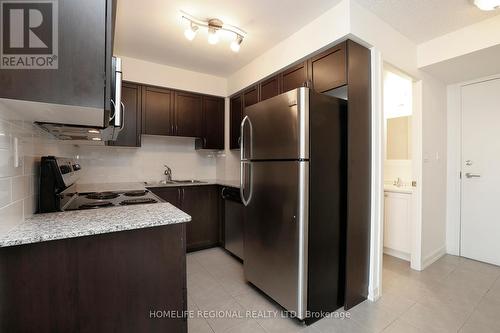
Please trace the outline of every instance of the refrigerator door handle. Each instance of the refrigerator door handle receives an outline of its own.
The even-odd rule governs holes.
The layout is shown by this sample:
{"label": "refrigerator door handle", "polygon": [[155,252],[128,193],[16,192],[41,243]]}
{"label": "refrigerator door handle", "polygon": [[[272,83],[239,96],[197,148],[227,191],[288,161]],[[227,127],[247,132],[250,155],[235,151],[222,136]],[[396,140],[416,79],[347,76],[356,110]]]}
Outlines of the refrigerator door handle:
{"label": "refrigerator door handle", "polygon": [[[252,198],[253,192],[253,177],[251,167],[252,169],[252,164],[247,162],[241,161],[240,166],[240,194],[241,200],[244,205],[244,206],[248,206]],[[249,174],[249,189],[248,200],[245,196],[245,181],[246,177],[245,170],[246,170],[245,166],[248,166]]]}
{"label": "refrigerator door handle", "polygon": [[[245,160],[250,159],[252,155],[252,134],[253,130],[252,123],[248,115],[243,118],[243,119],[240,126],[240,158],[242,161]],[[248,157],[246,156],[245,145],[246,139],[244,135],[244,131],[246,123],[248,123],[249,127],[249,153]]]}

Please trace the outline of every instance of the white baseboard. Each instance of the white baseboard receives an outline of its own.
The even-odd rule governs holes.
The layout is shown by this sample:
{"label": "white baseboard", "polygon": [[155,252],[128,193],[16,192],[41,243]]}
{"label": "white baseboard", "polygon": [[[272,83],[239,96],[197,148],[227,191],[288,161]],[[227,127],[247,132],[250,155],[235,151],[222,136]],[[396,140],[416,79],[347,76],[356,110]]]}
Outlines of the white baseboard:
{"label": "white baseboard", "polygon": [[422,264],[422,270],[423,270],[432,264],[446,254],[446,246],[441,246],[443,247],[439,248],[433,252],[429,255],[424,258]]}
{"label": "white baseboard", "polygon": [[385,247],[384,246],[383,251],[384,253],[391,256],[404,260],[410,262],[411,256],[409,253],[404,252],[397,250]]}

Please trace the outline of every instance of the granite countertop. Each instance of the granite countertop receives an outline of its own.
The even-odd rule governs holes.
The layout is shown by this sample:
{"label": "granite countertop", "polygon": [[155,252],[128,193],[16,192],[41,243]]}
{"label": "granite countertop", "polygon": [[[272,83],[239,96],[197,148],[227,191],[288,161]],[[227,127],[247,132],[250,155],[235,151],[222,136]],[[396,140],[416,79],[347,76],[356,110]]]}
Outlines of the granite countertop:
{"label": "granite countertop", "polygon": [[191,221],[191,217],[169,203],[156,203],[158,204],[127,206],[123,206],[91,210],[68,211],[55,213],[35,214],[0,238],[0,247],[3,247],[84,236],[159,226],[187,222]]}
{"label": "granite countertop", "polygon": [[[67,211],[54,213],[36,214],[29,218],[0,237],[0,247],[12,246],[61,239],[85,236],[173,224],[191,221],[191,217],[169,203],[158,203],[150,205],[143,205],[125,206],[88,210]],[[212,185],[219,185],[239,188],[239,180],[204,179],[202,183],[174,184],[164,184],[156,183],[147,185],[143,182],[104,183],[96,184],[76,184],[67,189],[67,193],[80,192],[78,193],[113,191],[125,191],[142,190],[146,188],[161,187],[195,186]]]}

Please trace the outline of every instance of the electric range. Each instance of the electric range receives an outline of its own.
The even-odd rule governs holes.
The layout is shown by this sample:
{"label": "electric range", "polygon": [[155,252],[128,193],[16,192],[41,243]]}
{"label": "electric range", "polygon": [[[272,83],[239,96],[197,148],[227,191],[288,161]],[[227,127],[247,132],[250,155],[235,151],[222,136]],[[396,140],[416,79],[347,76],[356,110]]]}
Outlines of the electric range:
{"label": "electric range", "polygon": [[143,204],[151,204],[159,202],[161,200],[148,190],[136,190],[132,191],[118,191],[100,192],[74,193],[71,198],[70,198],[61,209],[66,211],[70,210],[93,209],[119,206],[123,206]]}
{"label": "electric range", "polygon": [[82,168],[77,160],[50,156],[42,157],[41,164],[41,170],[39,200],[39,207],[38,212],[43,213],[61,211],[104,208],[144,204],[152,204],[164,201],[146,189],[136,190],[123,190],[103,192],[77,192],[75,183],[79,178]]}

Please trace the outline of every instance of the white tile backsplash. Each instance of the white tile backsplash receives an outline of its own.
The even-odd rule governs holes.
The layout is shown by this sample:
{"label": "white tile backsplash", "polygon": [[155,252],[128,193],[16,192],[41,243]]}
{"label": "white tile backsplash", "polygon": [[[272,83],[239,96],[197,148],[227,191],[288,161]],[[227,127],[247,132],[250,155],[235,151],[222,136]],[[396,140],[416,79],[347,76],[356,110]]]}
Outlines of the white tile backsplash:
{"label": "white tile backsplash", "polygon": [[24,204],[22,200],[10,204],[0,209],[0,235],[8,231],[23,221],[24,215]]}
{"label": "white tile backsplash", "polygon": [[193,138],[150,136],[142,136],[142,148],[123,148],[96,146],[80,146],[77,150],[83,172],[78,183],[103,183],[156,181],[164,179],[164,165],[168,165],[172,170],[172,176],[176,179],[213,179],[217,178],[216,165],[216,153],[204,151],[195,150]]}
{"label": "white tile backsplash", "polygon": [[12,198],[11,194],[12,190],[11,179],[9,178],[5,178],[1,179],[0,177],[0,208],[5,206],[9,204],[12,200],[11,198]]}
{"label": "white tile backsplash", "polygon": [[64,152],[65,156],[73,156],[76,148],[72,145],[65,144],[52,138],[47,134],[35,127],[31,123],[20,120],[8,120],[8,113],[0,109],[0,234],[7,231],[21,222],[36,211],[39,175],[39,162],[41,156],[50,154],[59,155]]}
{"label": "white tile backsplash", "polygon": [[151,136],[142,136],[142,148],[124,148],[77,144],[71,142],[55,140],[49,135],[27,121],[17,120],[9,120],[9,113],[0,108],[0,235],[20,223],[37,210],[39,179],[39,165],[41,156],[49,155],[79,158],[83,171],[79,183],[154,181],[164,179],[164,164],[171,167],[174,179],[208,179],[223,178],[228,169],[234,169],[230,179],[236,179],[239,168],[239,160],[237,152],[228,152],[229,156],[215,152],[195,150],[194,139],[190,138]]}

